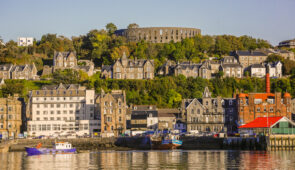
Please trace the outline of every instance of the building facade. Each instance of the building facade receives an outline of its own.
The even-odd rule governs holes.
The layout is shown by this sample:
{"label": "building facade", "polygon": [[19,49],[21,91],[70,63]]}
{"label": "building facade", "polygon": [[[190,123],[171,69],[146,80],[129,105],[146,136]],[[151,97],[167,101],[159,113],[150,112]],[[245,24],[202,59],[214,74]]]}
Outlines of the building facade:
{"label": "building facade", "polygon": [[32,37],[19,37],[18,40],[18,46],[28,46],[33,45],[34,38]]}
{"label": "building facade", "polygon": [[217,98],[213,98],[210,91],[209,90],[207,86],[204,91],[202,99],[183,99],[181,106],[182,112],[182,118],[184,122],[186,122],[187,126],[187,130],[188,132],[192,131],[207,132],[220,132],[224,130],[224,126],[225,122],[224,117],[224,111],[222,105],[222,98],[218,96]]}
{"label": "building facade", "polygon": [[279,43],[278,47],[294,48],[295,48],[295,39],[292,40],[286,40]]}
{"label": "building facade", "polygon": [[100,126],[97,113],[95,115],[95,94],[94,90],[87,90],[86,87],[81,86],[72,84],[69,85],[61,84],[58,85],[49,85],[43,86],[41,90],[32,90],[29,95],[30,95],[29,103],[30,109],[30,114],[26,116],[28,116],[28,136],[39,136],[41,135],[58,137],[56,136],[76,136],[93,135],[94,132],[99,132]]}
{"label": "building facade", "polygon": [[186,38],[189,38],[194,37],[201,34],[201,30],[199,29],[193,28],[173,27],[148,27],[144,28],[133,28],[117,30],[114,34],[126,37],[128,41],[137,42],[143,40],[148,42],[157,43],[168,43],[171,41],[178,42]]}
{"label": "building facade", "polygon": [[234,56],[226,56],[222,59],[221,70],[222,72],[223,70],[224,75],[222,76],[227,77],[231,77],[242,78],[243,74],[243,68],[238,61]]}
{"label": "building facade", "polygon": [[154,62],[153,60],[143,59],[136,59],[136,57],[133,61],[132,59],[128,59],[125,53],[124,52],[122,58],[117,60],[112,66],[106,65],[107,66],[102,66],[102,72],[101,77],[104,78],[123,79],[153,79],[154,77]]}
{"label": "building facade", "polygon": [[54,52],[53,62],[53,66],[51,67],[47,65],[44,66],[42,75],[49,75],[56,71],[57,70],[72,69],[77,71],[81,71],[80,70],[85,72],[89,75],[87,76],[92,76],[94,73],[94,64],[92,61],[88,60],[78,60],[75,52],[69,51],[67,52]]}
{"label": "building facade", "polygon": [[8,64],[0,65],[0,78],[7,79],[21,79],[32,80],[39,79],[39,77],[37,74],[38,71],[34,63],[30,65],[26,64],[27,65],[18,65]]}
{"label": "building facade", "polygon": [[19,98],[18,95],[13,95],[15,96],[9,96],[6,98],[0,98],[0,134],[2,134],[2,137],[3,139],[12,138],[10,137],[15,138],[21,133],[22,119],[22,103]]}
{"label": "building facade", "polygon": [[250,66],[250,69],[251,77],[256,77],[261,78],[265,77],[266,73],[266,66],[265,68],[264,64],[254,64]]}
{"label": "building facade", "polygon": [[100,116],[101,126],[101,136],[108,137],[114,136],[118,136],[125,133],[126,129],[126,112],[127,114],[126,96],[125,91],[119,90],[112,90],[110,93],[106,93],[102,90],[101,94],[96,98],[97,110],[97,111]]}
{"label": "building facade", "polygon": [[277,62],[271,63],[267,63],[266,66],[266,73],[269,73],[270,77],[282,78],[281,77],[283,76],[282,72],[282,68],[283,64],[279,61]]}
{"label": "building facade", "polygon": [[132,106],[131,107],[131,130],[133,131],[142,132],[148,130],[154,130],[158,128],[158,113],[157,109],[155,105],[134,105]]}
{"label": "building facade", "polygon": [[233,54],[238,60],[241,65],[242,65],[244,69],[246,69],[250,66],[254,64],[260,64],[266,61],[268,56],[264,53],[260,51],[234,51]]}
{"label": "building facade", "polygon": [[258,117],[263,117],[284,116],[288,118],[289,119],[291,119],[291,96],[290,94],[286,92],[283,96],[280,92],[270,93],[270,85],[269,74],[267,74],[266,77],[266,93],[251,93],[247,94],[245,93],[241,93],[237,96],[238,106],[238,116],[239,114],[238,120],[240,125],[242,125],[248,123],[252,121]]}

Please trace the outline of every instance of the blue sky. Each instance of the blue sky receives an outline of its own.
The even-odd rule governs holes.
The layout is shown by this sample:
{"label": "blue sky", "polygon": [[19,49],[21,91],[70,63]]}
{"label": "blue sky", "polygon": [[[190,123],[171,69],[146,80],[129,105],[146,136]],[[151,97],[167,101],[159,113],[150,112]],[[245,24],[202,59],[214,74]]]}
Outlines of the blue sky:
{"label": "blue sky", "polygon": [[202,0],[145,0],[63,0],[0,0],[0,35],[6,43],[10,39],[15,40],[20,36],[31,36],[40,39],[43,34],[50,33],[54,33],[68,37],[85,34],[92,29],[103,29],[107,23],[112,22],[119,28],[125,28],[131,23],[137,23],[140,27],[155,26],[179,26],[200,28],[203,34],[215,35],[228,34],[239,36],[242,35],[249,35],[253,37],[266,39],[275,45],[282,40],[291,39],[295,38],[295,0]]}

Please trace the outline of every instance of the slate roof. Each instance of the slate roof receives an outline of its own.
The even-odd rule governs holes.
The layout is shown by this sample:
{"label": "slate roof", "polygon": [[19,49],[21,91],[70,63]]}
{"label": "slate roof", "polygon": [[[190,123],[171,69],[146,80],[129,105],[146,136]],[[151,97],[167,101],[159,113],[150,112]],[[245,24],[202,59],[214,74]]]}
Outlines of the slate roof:
{"label": "slate roof", "polygon": [[251,68],[264,68],[266,67],[262,64],[255,64],[251,65]]}
{"label": "slate roof", "polygon": [[266,54],[260,51],[248,51],[244,50],[246,51],[239,50],[241,51],[236,51],[236,54],[239,56],[268,56]]}
{"label": "slate roof", "polygon": [[13,68],[13,64],[3,64],[1,65],[0,66],[0,71],[8,71],[12,66]]}
{"label": "slate roof", "polygon": [[133,110],[131,113],[131,121],[132,119],[134,120],[143,119],[147,119],[147,118],[151,113],[152,115],[152,117],[158,117],[158,112],[155,110]]}
{"label": "slate roof", "polygon": [[70,88],[78,90],[80,87],[80,85],[76,84],[61,84],[57,85],[46,85],[42,86],[42,90],[56,90],[60,88],[70,89]]}
{"label": "slate roof", "polygon": [[108,72],[111,71],[112,71],[112,66],[110,65],[103,65],[102,68],[101,72],[105,71],[104,70]]}

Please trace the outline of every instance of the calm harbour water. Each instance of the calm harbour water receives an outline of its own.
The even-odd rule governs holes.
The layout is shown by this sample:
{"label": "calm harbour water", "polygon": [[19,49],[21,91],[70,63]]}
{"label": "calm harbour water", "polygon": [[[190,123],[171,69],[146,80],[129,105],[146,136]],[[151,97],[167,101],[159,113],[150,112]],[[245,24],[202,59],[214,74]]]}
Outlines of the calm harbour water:
{"label": "calm harbour water", "polygon": [[165,169],[245,169],[250,170],[259,169],[283,169],[290,170],[295,169],[295,151],[278,151],[274,152],[254,151],[191,151],[176,150],[172,151],[105,151],[74,154],[60,155],[50,155],[28,156],[23,152],[0,153],[0,170],[16,170],[21,169],[32,170],[36,169],[41,170],[60,170],[75,169],[79,170],[86,169]]}

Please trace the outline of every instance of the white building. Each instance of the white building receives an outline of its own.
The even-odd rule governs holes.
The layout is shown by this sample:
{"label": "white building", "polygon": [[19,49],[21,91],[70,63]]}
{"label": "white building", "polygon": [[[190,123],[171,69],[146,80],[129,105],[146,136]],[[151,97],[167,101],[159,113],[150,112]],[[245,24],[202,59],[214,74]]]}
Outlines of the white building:
{"label": "white building", "polygon": [[19,37],[18,40],[18,46],[28,46],[33,45],[34,38],[32,37]]}
{"label": "white building", "polygon": [[270,63],[266,64],[266,68],[268,73],[269,73],[270,77],[278,77],[278,78],[282,77],[282,64],[279,60],[278,62]]}
{"label": "white building", "polygon": [[28,123],[28,136],[38,136],[42,135],[47,136],[78,136],[91,135],[95,132],[98,132],[100,128],[100,123],[98,119],[98,115],[95,114],[95,90],[88,90],[83,86],[71,84],[72,85],[65,85],[61,84],[59,85],[51,85],[43,86],[41,90],[34,90],[30,92],[30,114]]}
{"label": "white building", "polygon": [[262,64],[255,64],[251,65],[251,77],[256,77],[261,78],[265,77],[266,73],[266,69],[264,65]]}

